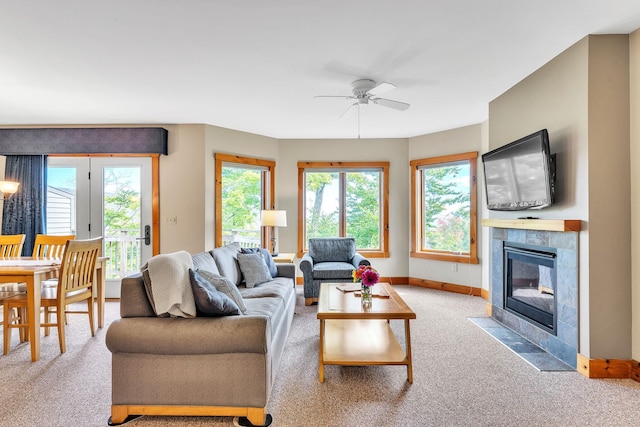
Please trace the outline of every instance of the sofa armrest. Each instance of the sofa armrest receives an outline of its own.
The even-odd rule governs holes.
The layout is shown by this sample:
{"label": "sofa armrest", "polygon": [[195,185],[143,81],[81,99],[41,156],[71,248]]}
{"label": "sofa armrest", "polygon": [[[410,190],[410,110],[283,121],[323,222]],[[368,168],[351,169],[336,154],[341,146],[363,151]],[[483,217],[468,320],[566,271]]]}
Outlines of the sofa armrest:
{"label": "sofa armrest", "polygon": [[277,276],[281,277],[285,277],[293,279],[295,279],[296,270],[295,269],[295,264],[291,263],[275,263],[278,272]]}
{"label": "sofa armrest", "polygon": [[271,333],[270,319],[266,316],[253,315],[247,316],[241,315],[213,318],[202,317],[190,318],[136,318],[118,319],[109,326],[106,336],[106,347],[113,353],[176,355],[188,355],[243,353],[252,353],[267,354]]}
{"label": "sofa armrest", "polygon": [[156,317],[155,312],[148,298],[141,273],[137,273],[123,278],[121,281],[120,314],[121,318],[136,317]]}
{"label": "sofa armrest", "polygon": [[359,253],[356,253],[351,262],[356,268],[361,265],[371,266],[369,265],[371,265],[369,260]]}

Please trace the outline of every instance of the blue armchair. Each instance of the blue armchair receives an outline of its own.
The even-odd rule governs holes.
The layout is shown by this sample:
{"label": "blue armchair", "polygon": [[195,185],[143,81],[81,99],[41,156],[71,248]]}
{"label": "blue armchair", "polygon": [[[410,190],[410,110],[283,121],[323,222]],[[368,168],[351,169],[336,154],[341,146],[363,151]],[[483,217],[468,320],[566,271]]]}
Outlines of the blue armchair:
{"label": "blue armchair", "polygon": [[363,256],[356,252],[355,239],[347,237],[345,238],[311,238],[308,243],[309,251],[302,258],[299,266],[303,274],[305,305],[310,305],[318,302],[320,282],[353,282],[352,271],[360,265],[370,265],[369,261]]}

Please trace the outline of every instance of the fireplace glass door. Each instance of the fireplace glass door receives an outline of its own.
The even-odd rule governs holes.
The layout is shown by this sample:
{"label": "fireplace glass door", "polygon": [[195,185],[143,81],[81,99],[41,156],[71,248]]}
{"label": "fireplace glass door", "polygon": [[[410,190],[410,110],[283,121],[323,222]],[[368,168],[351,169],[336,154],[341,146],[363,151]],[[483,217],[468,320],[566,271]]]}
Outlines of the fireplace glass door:
{"label": "fireplace glass door", "polygon": [[550,248],[533,247],[526,245],[504,245],[505,275],[504,281],[505,309],[550,332],[555,333],[556,293],[556,253]]}

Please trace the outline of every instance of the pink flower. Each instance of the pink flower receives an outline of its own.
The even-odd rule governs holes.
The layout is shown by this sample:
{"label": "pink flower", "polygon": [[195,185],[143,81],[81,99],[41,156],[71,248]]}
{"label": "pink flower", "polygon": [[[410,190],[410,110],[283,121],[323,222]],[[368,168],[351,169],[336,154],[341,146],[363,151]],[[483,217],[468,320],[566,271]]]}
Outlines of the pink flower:
{"label": "pink flower", "polygon": [[373,286],[377,283],[379,279],[379,275],[376,270],[372,268],[368,268],[363,271],[361,275],[362,283],[365,286]]}

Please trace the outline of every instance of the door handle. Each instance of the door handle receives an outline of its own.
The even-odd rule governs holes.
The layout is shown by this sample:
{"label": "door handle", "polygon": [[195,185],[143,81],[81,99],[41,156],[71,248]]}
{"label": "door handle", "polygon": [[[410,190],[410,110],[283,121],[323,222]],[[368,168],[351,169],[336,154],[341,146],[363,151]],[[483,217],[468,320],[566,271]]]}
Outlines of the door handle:
{"label": "door handle", "polygon": [[148,246],[151,242],[150,230],[150,226],[148,225],[147,224],[144,228],[144,237],[136,238],[136,240],[144,240],[144,244]]}

